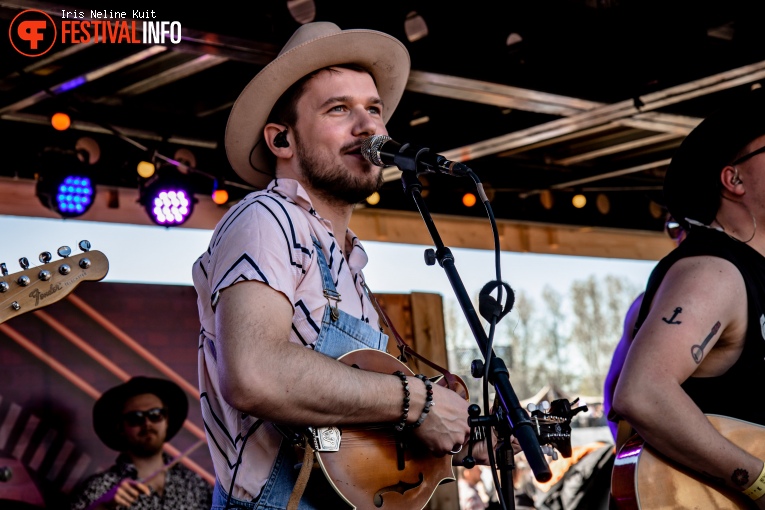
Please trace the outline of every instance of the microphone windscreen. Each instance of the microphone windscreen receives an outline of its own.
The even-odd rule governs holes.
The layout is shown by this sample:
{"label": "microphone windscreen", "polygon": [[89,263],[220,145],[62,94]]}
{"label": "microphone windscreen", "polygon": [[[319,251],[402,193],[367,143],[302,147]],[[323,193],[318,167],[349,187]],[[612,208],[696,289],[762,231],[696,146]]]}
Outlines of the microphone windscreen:
{"label": "microphone windscreen", "polygon": [[384,135],[373,135],[362,142],[361,150],[361,155],[369,162],[377,166],[386,166],[380,157],[380,150],[385,143],[391,139],[391,137]]}

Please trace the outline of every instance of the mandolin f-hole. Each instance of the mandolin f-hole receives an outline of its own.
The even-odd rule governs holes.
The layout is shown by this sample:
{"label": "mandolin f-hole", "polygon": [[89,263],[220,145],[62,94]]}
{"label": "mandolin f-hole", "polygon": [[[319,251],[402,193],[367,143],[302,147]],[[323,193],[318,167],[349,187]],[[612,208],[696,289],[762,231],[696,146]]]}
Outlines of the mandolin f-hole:
{"label": "mandolin f-hole", "polygon": [[424,476],[422,472],[419,472],[418,481],[414,483],[410,483],[401,481],[397,484],[382,488],[375,493],[374,498],[374,505],[378,508],[382,507],[384,503],[383,498],[383,494],[390,492],[397,492],[402,495],[409,490],[419,487],[424,482]]}

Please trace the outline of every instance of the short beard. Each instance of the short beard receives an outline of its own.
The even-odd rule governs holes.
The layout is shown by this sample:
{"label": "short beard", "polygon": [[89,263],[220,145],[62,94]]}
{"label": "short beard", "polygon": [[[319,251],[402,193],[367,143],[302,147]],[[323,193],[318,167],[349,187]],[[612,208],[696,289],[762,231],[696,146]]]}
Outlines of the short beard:
{"label": "short beard", "polygon": [[131,445],[130,453],[134,456],[138,458],[149,458],[153,457],[163,450],[163,444],[161,444],[157,447],[145,445]]}
{"label": "short beard", "polygon": [[[297,132],[293,132],[296,145],[296,155],[307,182],[314,191],[321,195],[324,200],[341,206],[354,205],[362,201],[381,188],[383,184],[383,176],[380,170],[376,179],[367,179],[353,175],[344,167],[340,165],[333,167],[324,161],[313,151],[309,151],[300,142]],[[370,163],[368,163],[371,172],[375,171]],[[341,150],[349,150],[354,147],[345,147]]]}
{"label": "short beard", "polygon": [[160,433],[155,431],[156,433],[152,441],[144,441],[140,440],[132,441],[128,441],[127,447],[129,452],[134,456],[140,458],[149,458],[154,456],[161,452],[163,448],[165,440]]}

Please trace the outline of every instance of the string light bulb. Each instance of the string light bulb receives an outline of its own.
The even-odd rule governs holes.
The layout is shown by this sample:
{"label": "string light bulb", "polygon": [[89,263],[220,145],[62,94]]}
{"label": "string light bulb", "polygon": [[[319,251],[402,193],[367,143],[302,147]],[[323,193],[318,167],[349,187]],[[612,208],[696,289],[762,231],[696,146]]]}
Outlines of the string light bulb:
{"label": "string light bulb", "polygon": [[472,193],[465,193],[462,198],[462,203],[467,207],[472,207],[476,204],[477,200],[476,196]]}
{"label": "string light bulb", "polygon": [[212,199],[215,204],[222,205],[228,202],[229,194],[227,190],[223,189],[216,189],[212,194]]}
{"label": "string light bulb", "polygon": [[155,171],[155,165],[148,161],[140,161],[137,166],[137,172],[139,176],[146,179],[154,175]]}
{"label": "string light bulb", "polygon": [[540,193],[539,198],[540,202],[544,209],[548,210],[552,209],[554,203],[553,196],[550,190],[544,190]]}
{"label": "string light bulb", "polygon": [[381,198],[378,192],[373,192],[371,195],[366,198],[366,202],[370,205],[376,205],[380,202]]}
{"label": "string light bulb", "polygon": [[580,209],[586,206],[587,201],[586,197],[582,194],[577,194],[573,196],[572,201],[572,205],[577,208]]}
{"label": "string light bulb", "polygon": [[71,124],[71,120],[69,116],[65,113],[58,112],[51,116],[51,124],[53,128],[59,131],[64,131],[68,129]]}

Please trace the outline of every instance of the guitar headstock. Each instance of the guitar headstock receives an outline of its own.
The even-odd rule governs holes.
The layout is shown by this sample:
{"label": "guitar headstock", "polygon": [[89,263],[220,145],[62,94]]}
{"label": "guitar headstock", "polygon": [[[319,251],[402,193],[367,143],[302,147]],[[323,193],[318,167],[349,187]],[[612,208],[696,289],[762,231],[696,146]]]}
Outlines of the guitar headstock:
{"label": "guitar headstock", "polygon": [[[558,399],[551,403],[544,401],[538,406],[530,403],[527,407],[530,413],[530,418],[534,426],[538,440],[544,451],[546,446],[558,450],[565,459],[572,455],[571,439],[571,420],[577,413],[589,411],[586,405],[572,406],[578,402],[578,398],[572,402],[565,399]],[[554,450],[544,452],[556,458]]]}
{"label": "guitar headstock", "polygon": [[52,255],[48,252],[41,253],[38,258],[42,265],[32,267],[25,256],[18,260],[23,270],[9,275],[6,263],[0,263],[0,323],[14,317],[43,307],[58,301],[70,293],[83,281],[97,281],[103,279],[108,271],[108,261],[104,254],[98,251],[90,251],[90,242],[82,241],[78,244],[83,253],[72,255],[69,246],[61,246],[56,253],[62,258],[52,262]]}

